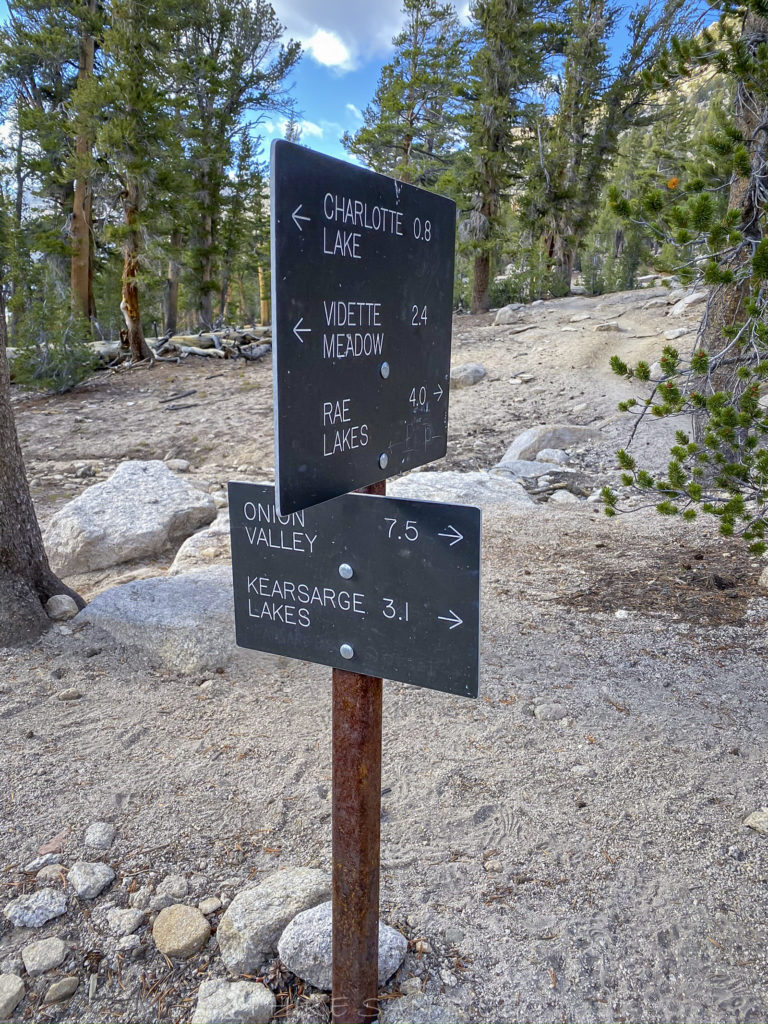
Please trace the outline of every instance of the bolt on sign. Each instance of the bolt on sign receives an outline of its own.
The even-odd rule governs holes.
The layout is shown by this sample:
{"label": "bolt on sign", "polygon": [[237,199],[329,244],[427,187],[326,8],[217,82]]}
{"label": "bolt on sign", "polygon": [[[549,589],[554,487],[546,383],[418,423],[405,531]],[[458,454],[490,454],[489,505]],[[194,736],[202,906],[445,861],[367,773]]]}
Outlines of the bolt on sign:
{"label": "bolt on sign", "polygon": [[229,499],[237,645],[370,675],[381,676],[464,696],[477,697],[478,686],[480,551],[480,509],[467,506],[352,494],[294,513],[279,515],[272,486],[229,483]]}
{"label": "bolt on sign", "polygon": [[279,139],[271,149],[272,310],[273,314],[277,506],[283,516],[441,458],[446,454],[456,211],[452,200]]}

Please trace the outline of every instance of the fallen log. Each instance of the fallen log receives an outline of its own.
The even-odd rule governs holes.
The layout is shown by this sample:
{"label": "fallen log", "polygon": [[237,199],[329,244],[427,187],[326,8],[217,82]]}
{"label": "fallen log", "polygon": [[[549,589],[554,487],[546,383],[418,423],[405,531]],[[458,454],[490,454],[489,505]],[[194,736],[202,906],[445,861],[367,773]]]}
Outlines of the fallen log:
{"label": "fallen log", "polygon": [[210,357],[227,358],[227,353],[222,349],[213,348],[207,349],[193,346],[181,345],[175,345],[177,349],[182,356],[194,355],[206,357]]}
{"label": "fallen log", "polygon": [[260,359],[269,352],[271,351],[271,344],[252,344],[239,347],[239,354],[249,361],[256,361]]}

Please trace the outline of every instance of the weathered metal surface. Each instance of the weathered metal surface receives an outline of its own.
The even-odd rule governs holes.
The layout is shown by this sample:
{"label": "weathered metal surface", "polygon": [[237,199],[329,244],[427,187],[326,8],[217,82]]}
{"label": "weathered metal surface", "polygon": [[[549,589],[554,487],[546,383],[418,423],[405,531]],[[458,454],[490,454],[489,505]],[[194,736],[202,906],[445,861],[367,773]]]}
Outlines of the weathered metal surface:
{"label": "weathered metal surface", "polygon": [[233,482],[229,494],[237,644],[241,646],[472,697],[477,696],[479,631],[480,510],[470,507],[351,493],[289,516],[277,517],[273,487]]}
{"label": "weathered metal surface", "polygon": [[272,267],[277,501],[281,514],[292,513],[446,455],[456,212],[453,200],[279,139],[272,145]]}

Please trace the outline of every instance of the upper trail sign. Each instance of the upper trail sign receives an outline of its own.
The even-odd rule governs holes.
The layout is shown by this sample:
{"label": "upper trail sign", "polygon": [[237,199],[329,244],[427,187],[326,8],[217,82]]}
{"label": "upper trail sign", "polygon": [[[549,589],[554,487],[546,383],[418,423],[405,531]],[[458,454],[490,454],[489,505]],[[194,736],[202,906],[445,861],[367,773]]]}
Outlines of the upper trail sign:
{"label": "upper trail sign", "polygon": [[446,453],[454,260],[455,204],[446,198],[281,140],[272,143],[271,217],[277,507],[284,516],[443,457]]}

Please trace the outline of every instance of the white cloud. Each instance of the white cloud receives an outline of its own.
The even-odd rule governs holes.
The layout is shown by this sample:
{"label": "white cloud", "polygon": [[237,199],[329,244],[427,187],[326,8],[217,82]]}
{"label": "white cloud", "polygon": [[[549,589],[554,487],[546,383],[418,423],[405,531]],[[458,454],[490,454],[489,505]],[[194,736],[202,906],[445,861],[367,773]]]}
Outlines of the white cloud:
{"label": "white cloud", "polygon": [[302,135],[320,138],[322,138],[324,134],[324,128],[313,122],[305,119],[300,122],[300,126],[302,131]]}
{"label": "white cloud", "polygon": [[346,104],[346,108],[353,116],[356,120],[362,121],[363,117],[361,111],[352,103],[350,102]]}
{"label": "white cloud", "polygon": [[301,40],[306,51],[320,64],[344,71],[350,70],[355,66],[355,62],[349,49],[336,33],[319,27],[311,37]]}

